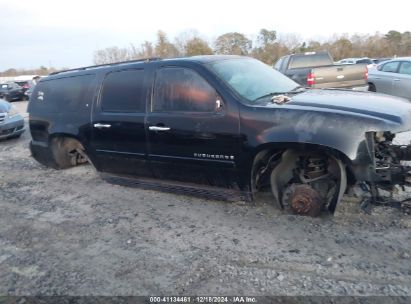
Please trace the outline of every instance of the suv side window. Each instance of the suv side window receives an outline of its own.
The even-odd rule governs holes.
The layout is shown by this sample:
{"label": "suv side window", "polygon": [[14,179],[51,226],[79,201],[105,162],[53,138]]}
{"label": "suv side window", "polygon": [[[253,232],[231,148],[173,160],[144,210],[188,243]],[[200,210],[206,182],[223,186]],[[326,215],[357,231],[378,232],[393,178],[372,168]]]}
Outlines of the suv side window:
{"label": "suv side window", "polygon": [[145,88],[144,83],[144,69],[130,69],[128,70],[124,70],[111,72],[106,75],[103,86],[101,98],[101,107],[104,112],[145,112],[145,97],[143,93]]}
{"label": "suv side window", "polygon": [[386,72],[396,73],[398,68],[399,62],[397,61],[393,61],[395,62],[389,62],[383,65],[381,69],[381,71]]}
{"label": "suv side window", "polygon": [[188,68],[172,67],[167,67],[157,70],[156,77],[155,85],[152,108],[152,112],[213,112],[216,107],[217,94],[214,88],[202,77],[196,72]]}

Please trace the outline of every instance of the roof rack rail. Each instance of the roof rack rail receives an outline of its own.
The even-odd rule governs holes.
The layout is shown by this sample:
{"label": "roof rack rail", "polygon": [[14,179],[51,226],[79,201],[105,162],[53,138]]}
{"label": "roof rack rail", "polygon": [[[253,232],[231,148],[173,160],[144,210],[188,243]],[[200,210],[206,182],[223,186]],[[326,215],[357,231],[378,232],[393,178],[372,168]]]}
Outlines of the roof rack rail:
{"label": "roof rack rail", "polygon": [[97,65],[83,67],[53,72],[48,75],[54,75],[67,72],[76,71],[86,70],[91,69],[108,66],[118,65],[130,63],[144,62],[148,62],[153,61],[160,60],[163,58],[157,57],[148,57],[150,58],[145,58],[133,60],[123,61],[119,62],[109,63]]}

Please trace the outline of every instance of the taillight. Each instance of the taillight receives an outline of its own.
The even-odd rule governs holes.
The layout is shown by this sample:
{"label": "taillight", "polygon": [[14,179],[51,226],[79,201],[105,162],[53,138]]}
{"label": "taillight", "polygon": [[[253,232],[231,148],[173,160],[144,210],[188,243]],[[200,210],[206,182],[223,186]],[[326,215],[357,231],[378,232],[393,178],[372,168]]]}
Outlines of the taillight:
{"label": "taillight", "polygon": [[315,83],[315,74],[310,72],[309,74],[308,72],[307,79],[307,85],[310,86],[314,85]]}
{"label": "taillight", "polygon": [[367,82],[368,80],[368,67],[366,67],[365,70],[364,74],[364,78]]}

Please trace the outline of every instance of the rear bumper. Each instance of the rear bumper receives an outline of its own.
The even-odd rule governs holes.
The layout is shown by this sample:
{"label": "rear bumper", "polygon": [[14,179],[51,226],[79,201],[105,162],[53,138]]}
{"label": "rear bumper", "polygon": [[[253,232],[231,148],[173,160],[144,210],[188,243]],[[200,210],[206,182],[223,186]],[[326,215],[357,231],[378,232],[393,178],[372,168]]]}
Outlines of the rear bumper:
{"label": "rear bumper", "polygon": [[343,84],[335,83],[317,83],[319,84],[315,84],[310,88],[317,89],[342,89],[349,90],[364,91],[368,91],[368,84],[364,84],[364,83],[359,85],[357,84],[353,84],[355,85],[348,83]]}
{"label": "rear bumper", "polygon": [[16,116],[11,118],[7,118],[4,122],[0,123],[0,139],[4,139],[21,135],[25,131],[24,122],[24,118],[19,115]]}
{"label": "rear bumper", "polygon": [[369,87],[368,85],[364,85],[366,86],[362,86],[352,87],[352,90],[359,91],[368,91]]}

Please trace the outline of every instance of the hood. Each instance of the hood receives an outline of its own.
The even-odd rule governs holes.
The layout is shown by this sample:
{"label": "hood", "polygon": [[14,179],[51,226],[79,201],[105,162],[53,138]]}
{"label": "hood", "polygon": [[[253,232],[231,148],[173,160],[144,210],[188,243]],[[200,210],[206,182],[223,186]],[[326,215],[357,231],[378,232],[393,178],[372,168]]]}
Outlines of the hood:
{"label": "hood", "polygon": [[3,113],[8,112],[11,106],[12,105],[8,102],[1,99],[0,100],[0,113]]}
{"label": "hood", "polygon": [[337,112],[342,112],[363,115],[373,118],[377,118],[399,124],[411,124],[411,104],[408,100],[397,97],[376,93],[347,90],[329,90],[313,89],[302,93],[292,96],[291,100],[283,105],[274,105],[277,107],[295,108],[295,106],[307,108],[313,111]]}

